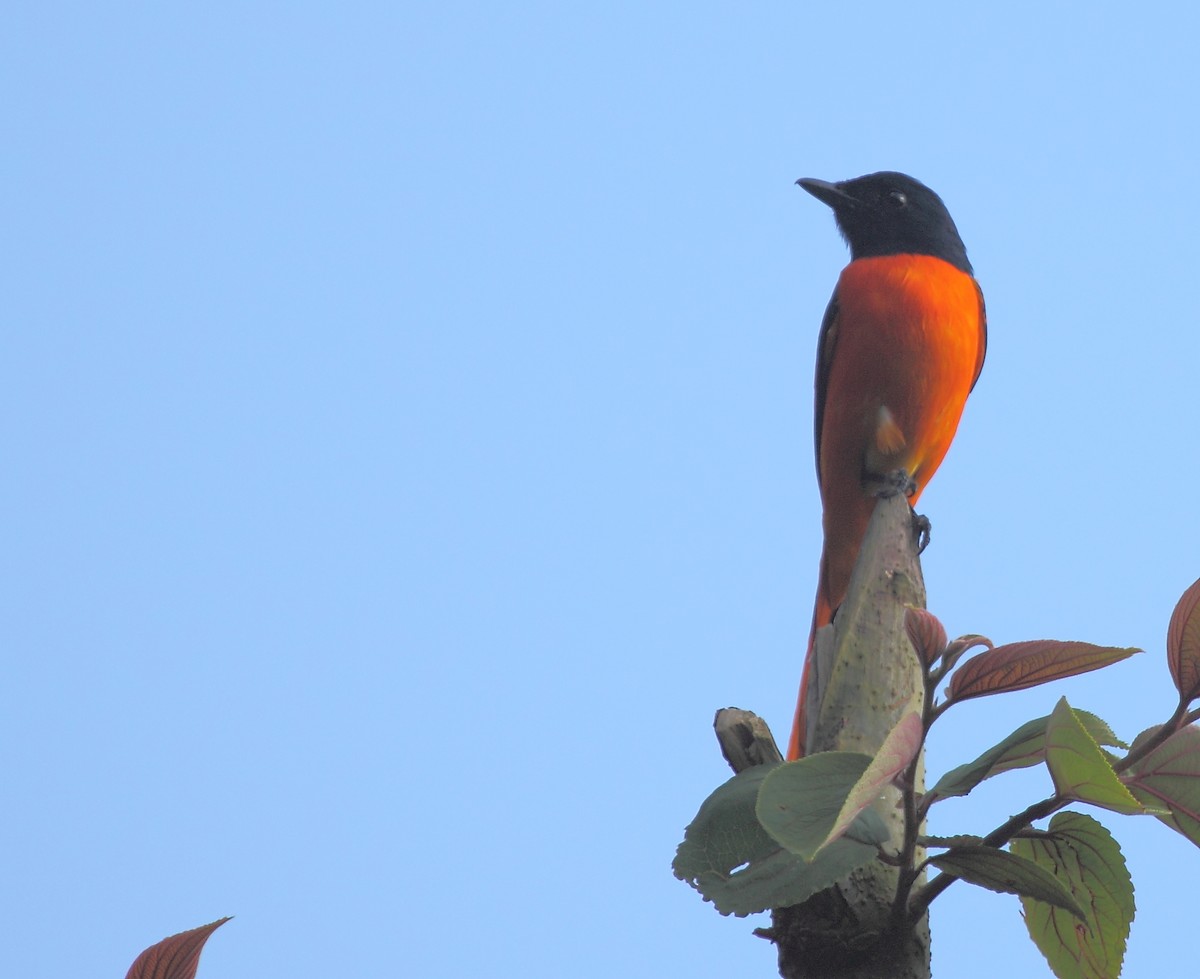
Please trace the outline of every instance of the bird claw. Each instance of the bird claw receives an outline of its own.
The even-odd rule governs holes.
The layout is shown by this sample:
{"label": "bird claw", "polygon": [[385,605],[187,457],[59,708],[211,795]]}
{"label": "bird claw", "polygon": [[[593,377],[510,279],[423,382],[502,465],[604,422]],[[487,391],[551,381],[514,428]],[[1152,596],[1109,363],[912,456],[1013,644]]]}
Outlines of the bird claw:
{"label": "bird claw", "polygon": [[928,547],[931,537],[931,522],[924,514],[917,514],[914,510],[913,515],[913,525],[917,543],[918,554],[921,554]]}

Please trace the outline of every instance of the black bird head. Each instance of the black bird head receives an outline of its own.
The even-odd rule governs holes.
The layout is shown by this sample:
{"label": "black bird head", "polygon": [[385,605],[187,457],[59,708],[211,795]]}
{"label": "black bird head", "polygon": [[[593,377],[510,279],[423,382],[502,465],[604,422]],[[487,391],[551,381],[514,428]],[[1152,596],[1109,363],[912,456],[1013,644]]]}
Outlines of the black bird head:
{"label": "black bird head", "polygon": [[883,171],[836,183],[802,177],[797,184],[833,209],[838,227],[850,247],[852,259],[901,254],[919,254],[937,257],[970,274],[972,270],[965,248],[952,218],[939,196],[919,181],[902,173]]}

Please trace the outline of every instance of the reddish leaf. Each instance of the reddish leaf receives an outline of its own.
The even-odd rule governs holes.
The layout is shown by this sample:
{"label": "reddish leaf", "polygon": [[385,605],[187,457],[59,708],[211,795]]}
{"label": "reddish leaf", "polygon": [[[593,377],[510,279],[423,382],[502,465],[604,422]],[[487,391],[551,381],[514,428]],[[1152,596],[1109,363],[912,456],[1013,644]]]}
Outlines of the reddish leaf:
{"label": "reddish leaf", "polygon": [[918,655],[927,666],[933,665],[944,652],[947,645],[947,635],[945,629],[936,616],[926,610],[910,606],[905,612],[905,626],[909,637]]}
{"label": "reddish leaf", "polygon": [[1187,589],[1177,604],[1170,620],[1167,637],[1168,664],[1173,680],[1183,699],[1190,702],[1200,696],[1200,579]]}
{"label": "reddish leaf", "polygon": [[1035,640],[1002,645],[971,658],[953,674],[946,699],[953,701],[1029,688],[1047,682],[1089,672],[1120,661],[1141,650],[1133,648],[1102,647],[1082,642],[1069,642],[1049,640]]}
{"label": "reddish leaf", "polygon": [[168,937],[144,950],[135,960],[127,974],[126,979],[194,979],[202,949],[212,932],[230,919],[226,917],[206,925]]}
{"label": "reddish leaf", "polygon": [[818,848],[817,852],[846,833],[860,813],[878,800],[884,791],[898,775],[907,769],[922,747],[924,731],[920,714],[912,710],[903,716],[887,737],[879,752],[851,790],[826,838]]}
{"label": "reddish leaf", "polygon": [[[1131,767],[1124,777],[1125,783],[1135,796],[1164,822],[1200,846],[1200,728],[1193,725],[1181,729]],[[1135,740],[1134,747],[1152,733],[1152,729]]]}
{"label": "reddish leaf", "polygon": [[984,636],[976,634],[968,634],[959,637],[948,644],[942,657],[944,670],[951,669],[964,654],[973,648],[981,645],[991,650],[994,645],[990,639]]}

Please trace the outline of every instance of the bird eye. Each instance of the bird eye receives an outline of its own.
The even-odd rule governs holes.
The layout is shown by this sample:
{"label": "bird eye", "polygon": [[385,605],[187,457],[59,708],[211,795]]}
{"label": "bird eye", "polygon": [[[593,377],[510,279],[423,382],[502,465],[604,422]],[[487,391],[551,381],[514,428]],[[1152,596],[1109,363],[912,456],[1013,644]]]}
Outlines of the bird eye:
{"label": "bird eye", "polygon": [[898,207],[905,207],[907,204],[907,197],[902,191],[891,191],[889,194],[889,198],[892,204]]}

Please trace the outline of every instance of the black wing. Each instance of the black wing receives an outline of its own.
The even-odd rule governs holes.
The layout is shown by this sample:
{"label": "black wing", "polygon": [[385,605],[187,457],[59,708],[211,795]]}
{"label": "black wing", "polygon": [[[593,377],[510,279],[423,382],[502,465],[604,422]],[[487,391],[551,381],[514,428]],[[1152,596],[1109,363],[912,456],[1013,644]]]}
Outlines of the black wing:
{"label": "black wing", "polygon": [[838,336],[838,300],[836,289],[824,314],[819,336],[816,363],[814,424],[814,442],[819,481],[820,477],[820,459],[823,418],[827,392],[829,370]]}

